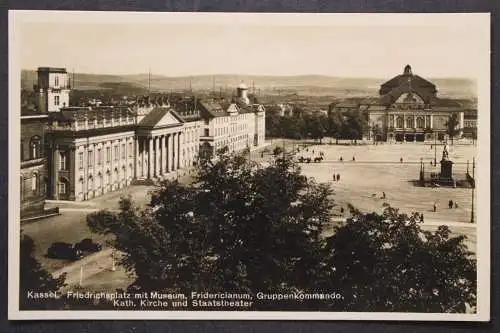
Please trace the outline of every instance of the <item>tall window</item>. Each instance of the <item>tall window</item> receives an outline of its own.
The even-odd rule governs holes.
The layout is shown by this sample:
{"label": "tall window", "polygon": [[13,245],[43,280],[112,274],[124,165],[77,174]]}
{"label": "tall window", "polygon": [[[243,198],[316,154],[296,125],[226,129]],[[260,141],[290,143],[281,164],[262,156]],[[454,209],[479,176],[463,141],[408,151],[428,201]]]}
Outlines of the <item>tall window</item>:
{"label": "tall window", "polygon": [[130,157],[134,156],[132,155],[133,151],[133,142],[129,142],[129,151],[128,156]]}
{"label": "tall window", "polygon": [[38,187],[39,177],[38,173],[34,173],[32,179],[31,189],[34,194],[37,192]]}
{"label": "tall window", "polygon": [[102,164],[102,150],[99,148],[97,152],[97,164],[100,165]]}
{"label": "tall window", "polygon": [[66,185],[63,181],[59,182],[58,187],[58,193],[60,194],[64,194],[62,195],[66,194]]}
{"label": "tall window", "polygon": [[414,126],[414,121],[413,117],[408,117],[406,123],[407,121],[407,127],[409,128],[413,128]]}
{"label": "tall window", "polygon": [[121,158],[124,159],[126,158],[126,145],[123,143],[121,146]]}
{"label": "tall window", "polygon": [[424,128],[425,124],[424,119],[423,117],[417,117],[417,128]]}
{"label": "tall window", "polygon": [[55,106],[59,106],[60,101],[60,97],[56,95],[55,97],[54,95],[54,104]]}
{"label": "tall window", "polygon": [[79,152],[79,169],[83,169],[84,165],[84,156],[83,152]]}
{"label": "tall window", "polygon": [[114,149],[114,159],[116,162],[119,158],[119,146],[115,146]]}
{"label": "tall window", "polygon": [[40,157],[40,138],[37,136],[35,136],[31,138],[30,143],[30,159],[36,159]]}
{"label": "tall window", "polygon": [[205,136],[209,136],[209,129],[205,129],[204,131],[205,133],[204,134]]}
{"label": "tall window", "polygon": [[89,151],[88,154],[88,165],[89,167],[93,167],[94,158],[93,151]]}
{"label": "tall window", "polygon": [[106,147],[106,163],[110,163],[111,161],[111,149],[110,147]]}
{"label": "tall window", "polygon": [[66,170],[67,163],[66,162],[67,157],[66,152],[60,152],[59,161],[59,169],[62,170]]}
{"label": "tall window", "polygon": [[59,78],[57,75],[55,78],[55,87],[58,87],[59,85]]}
{"label": "tall window", "polygon": [[398,128],[402,128],[404,127],[404,123],[403,118],[399,116],[399,117],[396,118],[396,127]]}

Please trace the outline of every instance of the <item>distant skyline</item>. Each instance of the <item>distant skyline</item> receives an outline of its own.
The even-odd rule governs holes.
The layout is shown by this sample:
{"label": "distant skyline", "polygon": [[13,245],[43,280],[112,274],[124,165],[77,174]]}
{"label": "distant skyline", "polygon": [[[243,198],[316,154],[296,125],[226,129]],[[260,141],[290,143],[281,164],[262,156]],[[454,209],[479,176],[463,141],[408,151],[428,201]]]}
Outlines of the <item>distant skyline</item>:
{"label": "distant skyline", "polygon": [[[171,16],[166,14],[159,19],[159,15],[136,14],[131,18],[110,13],[115,16],[113,20],[97,19],[85,19],[84,14],[73,20],[62,13],[43,20],[34,20],[17,25],[14,35],[20,41],[19,62],[21,69],[35,69],[42,66],[65,67],[70,72],[119,75],[148,73],[172,77],[204,75],[264,75],[275,76],[320,75],[343,77],[387,78],[401,73],[405,64],[411,64],[414,73],[424,77],[463,78],[477,79],[481,64],[476,61],[484,51],[484,39],[489,37],[477,33],[483,31],[475,24],[474,15],[449,15],[443,19],[429,17],[425,21],[396,19],[397,14],[378,19],[372,14],[370,21],[362,20],[363,14],[353,15],[348,19],[344,17],[341,24],[332,25],[334,17],[329,20],[323,17],[307,15],[294,15],[292,20],[284,21],[281,17],[259,16],[259,20],[248,23],[231,14],[215,15],[213,19],[195,20],[171,20]],[[393,25],[386,23],[395,17]],[[312,21],[316,24],[303,24]]]}

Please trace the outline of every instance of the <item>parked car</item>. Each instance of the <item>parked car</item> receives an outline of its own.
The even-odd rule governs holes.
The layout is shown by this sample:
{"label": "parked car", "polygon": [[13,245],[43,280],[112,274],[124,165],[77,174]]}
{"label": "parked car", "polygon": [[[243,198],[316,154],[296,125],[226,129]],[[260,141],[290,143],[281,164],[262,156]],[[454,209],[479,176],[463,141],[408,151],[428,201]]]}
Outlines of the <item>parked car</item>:
{"label": "parked car", "polygon": [[54,242],[50,247],[47,252],[48,257],[56,259],[77,260],[82,257],[82,251],[76,248],[72,244],[61,242]]}
{"label": "parked car", "polygon": [[86,253],[94,252],[98,252],[102,250],[102,246],[100,244],[96,243],[90,238],[86,238],[81,241],[77,243],[76,243],[74,247],[78,250],[82,252],[88,252]]}

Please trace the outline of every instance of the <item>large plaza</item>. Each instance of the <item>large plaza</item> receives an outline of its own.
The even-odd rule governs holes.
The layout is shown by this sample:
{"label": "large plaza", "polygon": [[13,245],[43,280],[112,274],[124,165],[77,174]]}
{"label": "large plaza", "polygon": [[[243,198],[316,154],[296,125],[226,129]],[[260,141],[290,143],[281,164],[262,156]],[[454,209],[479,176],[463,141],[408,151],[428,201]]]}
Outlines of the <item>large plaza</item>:
{"label": "large plaza", "polygon": [[[300,163],[303,173],[321,183],[328,183],[333,187],[336,204],[337,221],[343,218],[339,208],[344,207],[346,218],[348,203],[365,212],[382,212],[387,204],[406,213],[418,212],[424,214],[424,229],[433,230],[440,225],[448,225],[454,235],[467,235],[466,243],[471,251],[476,252],[476,223],[471,223],[471,206],[472,192],[470,188],[420,187],[413,182],[418,179],[422,159],[427,171],[439,171],[439,161],[437,167],[430,166],[436,152],[428,144],[417,143],[385,144],[337,145],[333,144],[309,145],[297,155],[323,152],[325,160],[320,163]],[[98,242],[105,244],[105,239],[101,236],[91,233],[86,226],[86,214],[99,209],[116,209],[119,198],[123,195],[130,195],[139,206],[148,204],[150,186],[131,186],[120,191],[109,193],[99,198],[81,203],[64,203],[61,207],[61,215],[27,224],[22,227],[23,231],[35,239],[36,257],[49,271],[57,275],[63,272],[68,272],[67,281],[69,285],[79,284],[81,266],[85,270],[84,284],[87,289],[97,290],[123,288],[131,281],[120,267],[112,271],[111,249],[107,249],[73,263],[46,258],[45,253],[52,242],[60,241],[74,243],[86,237],[90,237]],[[449,147],[449,157],[454,163],[454,174],[461,178],[466,173],[467,161],[477,156],[476,147],[469,144],[457,143]],[[273,146],[282,145],[283,140],[275,140],[263,155],[258,151],[252,152],[252,159],[261,162],[271,159]],[[301,142],[285,141],[286,150],[299,147]],[[181,182],[190,182],[188,173],[179,176]],[[458,204],[456,208],[448,208],[449,199]],[[438,146],[436,151],[438,162],[442,151],[442,146]],[[332,181],[333,173],[340,175],[340,181]],[[476,173],[480,171],[480,166],[476,166]],[[438,210],[432,210],[435,202]],[[62,203],[49,203],[48,206]],[[383,192],[387,196],[383,200]]]}

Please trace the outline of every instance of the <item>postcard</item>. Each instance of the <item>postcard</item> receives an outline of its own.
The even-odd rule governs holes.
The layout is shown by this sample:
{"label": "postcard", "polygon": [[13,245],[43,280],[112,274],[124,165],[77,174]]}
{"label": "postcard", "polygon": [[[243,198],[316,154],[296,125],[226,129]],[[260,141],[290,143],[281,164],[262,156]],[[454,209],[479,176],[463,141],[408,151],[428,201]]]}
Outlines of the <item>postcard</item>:
{"label": "postcard", "polygon": [[490,315],[490,17],[489,13],[433,14],[290,14],[9,11],[9,318],[15,320],[101,319],[334,320],[489,321]]}

